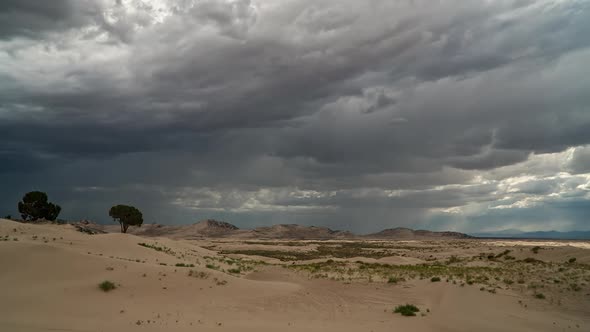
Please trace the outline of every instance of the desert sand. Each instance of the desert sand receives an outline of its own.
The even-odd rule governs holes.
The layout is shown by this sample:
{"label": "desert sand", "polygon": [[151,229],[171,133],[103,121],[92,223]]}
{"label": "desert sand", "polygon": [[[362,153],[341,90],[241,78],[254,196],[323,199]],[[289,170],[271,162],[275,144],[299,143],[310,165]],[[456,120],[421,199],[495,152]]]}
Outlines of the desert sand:
{"label": "desert sand", "polygon": [[[566,242],[466,240],[442,241],[269,241],[234,238],[186,240],[112,233],[91,235],[79,232],[71,225],[27,224],[0,219],[0,283],[1,287],[0,316],[0,331],[339,331],[590,331],[590,253],[588,242],[578,241],[571,245]],[[395,307],[406,303],[415,304],[421,311],[414,317],[405,317],[392,312]],[[115,282],[116,288],[105,293],[97,286],[105,280]],[[441,278],[441,282],[432,282],[435,275]]]}

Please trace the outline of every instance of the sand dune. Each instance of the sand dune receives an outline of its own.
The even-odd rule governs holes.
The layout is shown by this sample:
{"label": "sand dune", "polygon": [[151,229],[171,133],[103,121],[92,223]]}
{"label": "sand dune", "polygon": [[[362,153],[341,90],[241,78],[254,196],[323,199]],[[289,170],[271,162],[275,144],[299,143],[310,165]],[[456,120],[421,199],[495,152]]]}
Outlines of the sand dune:
{"label": "sand dune", "polygon": [[[36,225],[0,220],[0,250],[2,297],[0,304],[0,331],[276,331],[281,330],[302,331],[533,331],[590,330],[590,295],[578,294],[569,303],[566,298],[563,305],[534,299],[527,295],[508,289],[500,289],[494,294],[480,291],[478,287],[416,279],[396,284],[381,282],[345,282],[310,277],[296,270],[277,265],[265,265],[257,261],[230,259],[236,255],[220,255],[209,240],[196,241],[141,237],[131,234],[111,234],[89,235],[76,231],[72,225]],[[416,304],[426,316],[406,317],[391,313],[394,306],[406,303]],[[376,261],[383,263],[420,262],[427,258],[413,257],[385,257]],[[110,292],[102,292],[97,285],[104,280],[110,280],[119,286]],[[231,274],[230,269],[240,265],[244,272]],[[587,250],[576,248],[579,257],[587,257]],[[191,264],[195,267],[176,267],[177,263]],[[465,255],[480,249],[462,249]],[[588,287],[584,285],[583,293],[588,293]],[[228,245],[219,241],[218,246]]]}

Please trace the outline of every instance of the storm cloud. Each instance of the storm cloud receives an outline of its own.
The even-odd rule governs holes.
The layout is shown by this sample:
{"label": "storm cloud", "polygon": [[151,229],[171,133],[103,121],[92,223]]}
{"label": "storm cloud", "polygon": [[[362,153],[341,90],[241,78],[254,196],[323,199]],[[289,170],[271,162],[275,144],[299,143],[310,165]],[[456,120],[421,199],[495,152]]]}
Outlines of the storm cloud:
{"label": "storm cloud", "polygon": [[483,1],[414,1],[209,0],[157,1],[139,0],[2,1],[0,13],[0,212],[16,215],[15,204],[25,192],[36,189],[47,191],[51,199],[62,204],[63,218],[108,222],[107,209],[117,203],[132,203],[144,211],[147,221],[171,224],[188,223],[205,218],[222,218],[242,227],[295,222],[366,232],[397,226],[477,232],[512,228],[526,230],[557,230],[588,229],[586,217],[590,211],[590,80],[585,69],[590,63],[590,3],[586,1],[514,0]]}

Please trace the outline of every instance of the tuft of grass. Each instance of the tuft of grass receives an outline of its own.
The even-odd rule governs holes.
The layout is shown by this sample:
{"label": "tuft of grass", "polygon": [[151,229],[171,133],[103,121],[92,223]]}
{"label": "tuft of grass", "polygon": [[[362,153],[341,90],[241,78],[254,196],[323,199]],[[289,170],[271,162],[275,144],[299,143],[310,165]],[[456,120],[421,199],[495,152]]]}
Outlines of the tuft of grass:
{"label": "tuft of grass", "polygon": [[573,263],[576,262],[577,259],[573,257],[568,260],[569,263]]}
{"label": "tuft of grass", "polygon": [[195,267],[195,265],[193,264],[178,263],[174,265],[177,267]]}
{"label": "tuft of grass", "polygon": [[542,247],[536,246],[531,249],[531,250],[534,254],[538,254],[538,253],[541,248]]}
{"label": "tuft of grass", "polygon": [[397,306],[394,310],[394,313],[399,313],[404,316],[416,316],[416,313],[420,311],[415,305],[409,304],[405,304],[407,305],[401,305]]}
{"label": "tuft of grass", "polygon": [[97,286],[103,291],[106,292],[108,292],[117,288],[116,286],[113,282],[106,280],[102,282]]}
{"label": "tuft of grass", "polygon": [[429,280],[431,280],[431,282],[440,282],[441,280],[441,278],[439,277],[433,277]]}

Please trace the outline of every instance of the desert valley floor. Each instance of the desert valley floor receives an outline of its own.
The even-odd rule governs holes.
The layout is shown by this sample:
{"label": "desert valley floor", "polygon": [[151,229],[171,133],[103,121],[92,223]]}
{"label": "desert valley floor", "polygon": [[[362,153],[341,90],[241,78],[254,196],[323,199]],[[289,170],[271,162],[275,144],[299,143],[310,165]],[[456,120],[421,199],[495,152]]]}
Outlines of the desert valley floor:
{"label": "desert valley floor", "polygon": [[[0,219],[0,331],[313,331],[590,331],[590,241],[508,241],[473,239],[439,240],[326,240],[258,239],[234,237],[205,238],[188,240],[112,233],[91,235],[80,232],[72,225],[28,224]],[[421,310],[413,317],[406,317],[393,312],[394,307],[411,303]],[[112,281],[116,288],[106,292],[97,286],[104,281]]]}

